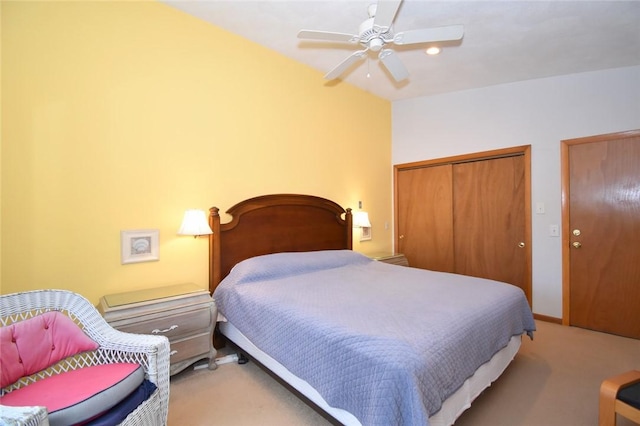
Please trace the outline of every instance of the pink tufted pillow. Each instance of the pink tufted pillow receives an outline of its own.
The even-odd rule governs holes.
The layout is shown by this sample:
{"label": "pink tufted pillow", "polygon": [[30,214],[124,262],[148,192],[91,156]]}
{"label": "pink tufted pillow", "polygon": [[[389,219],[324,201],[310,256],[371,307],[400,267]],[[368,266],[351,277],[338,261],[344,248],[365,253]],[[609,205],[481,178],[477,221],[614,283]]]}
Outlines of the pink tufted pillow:
{"label": "pink tufted pillow", "polygon": [[50,366],[67,357],[81,352],[98,349],[99,345],[85,334],[69,317],[57,311],[53,311],[0,328],[0,387],[5,387],[15,382],[21,377],[33,374]]}

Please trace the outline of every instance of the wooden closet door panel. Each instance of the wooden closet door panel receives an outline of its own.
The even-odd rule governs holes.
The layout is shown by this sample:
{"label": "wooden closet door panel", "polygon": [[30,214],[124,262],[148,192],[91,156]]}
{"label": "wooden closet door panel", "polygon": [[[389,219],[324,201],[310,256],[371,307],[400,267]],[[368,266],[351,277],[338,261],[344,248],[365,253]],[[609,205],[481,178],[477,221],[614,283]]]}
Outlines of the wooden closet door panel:
{"label": "wooden closet door panel", "polygon": [[613,136],[608,140],[577,144],[569,146],[569,162],[570,184],[569,196],[570,268],[570,324],[576,326],[640,339],[640,132],[631,137]]}
{"label": "wooden closet door panel", "polygon": [[524,250],[525,234],[525,164],[523,155],[455,164],[453,170],[454,194],[454,237],[455,267],[457,273],[502,281],[521,287],[529,297],[526,275],[527,271],[526,250]]}
{"label": "wooden closet door panel", "polygon": [[397,219],[398,228],[396,246],[399,252],[404,254],[408,261],[410,266],[420,268],[446,272],[454,272],[453,253],[452,178],[452,166],[448,164],[435,166],[403,170],[398,171],[396,184]]}

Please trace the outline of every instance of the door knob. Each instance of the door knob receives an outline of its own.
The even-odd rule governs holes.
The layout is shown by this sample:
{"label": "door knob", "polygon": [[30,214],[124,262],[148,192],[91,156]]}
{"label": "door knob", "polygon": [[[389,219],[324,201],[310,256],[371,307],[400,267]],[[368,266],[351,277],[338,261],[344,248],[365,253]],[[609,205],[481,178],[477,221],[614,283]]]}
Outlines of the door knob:
{"label": "door knob", "polygon": [[399,239],[403,239],[404,237],[404,235],[400,235],[399,238]]}
{"label": "door knob", "polygon": [[572,232],[573,235],[575,236],[579,236],[581,235],[581,231],[578,229],[574,229]]}
{"label": "door knob", "polygon": [[581,247],[581,243],[579,242],[574,242],[573,241],[572,246],[577,249]]}
{"label": "door knob", "polygon": [[525,243],[523,242],[519,242],[518,245],[519,248],[523,248],[525,247]]}

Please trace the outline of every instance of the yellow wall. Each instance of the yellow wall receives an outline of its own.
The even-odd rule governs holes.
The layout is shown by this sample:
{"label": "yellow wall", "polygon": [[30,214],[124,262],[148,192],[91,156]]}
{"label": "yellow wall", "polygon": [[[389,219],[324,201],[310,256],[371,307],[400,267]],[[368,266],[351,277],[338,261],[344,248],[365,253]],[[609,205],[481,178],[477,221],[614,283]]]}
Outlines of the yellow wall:
{"label": "yellow wall", "polygon": [[[391,250],[391,230],[384,230],[384,222],[392,223],[391,180],[391,103],[346,84],[328,86],[319,72],[162,4],[151,2],[1,2],[2,42],[1,277],[1,293],[44,288],[63,288],[77,291],[96,303],[102,294],[191,281],[207,289],[207,241],[175,235],[185,209],[217,206],[223,211],[245,198],[270,193],[302,193],[324,196],[354,210],[361,199],[373,222],[373,241],[353,244],[362,253]],[[150,228],[160,229],[160,261],[123,265],[120,261],[120,230]]]}

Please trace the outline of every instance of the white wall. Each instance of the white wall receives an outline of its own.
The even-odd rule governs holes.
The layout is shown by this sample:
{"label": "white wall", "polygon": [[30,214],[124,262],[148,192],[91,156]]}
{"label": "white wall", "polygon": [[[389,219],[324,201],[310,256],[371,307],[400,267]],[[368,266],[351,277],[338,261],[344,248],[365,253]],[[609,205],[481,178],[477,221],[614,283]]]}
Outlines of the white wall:
{"label": "white wall", "polygon": [[[640,66],[632,67],[526,81],[478,89],[394,102],[392,106],[393,165],[397,164],[521,145],[532,145],[532,189],[533,309],[535,313],[562,318],[561,238],[549,236],[549,225],[561,223],[561,197],[560,140],[636,129],[640,129]],[[535,209],[538,202],[545,203],[546,214],[536,214]]]}

